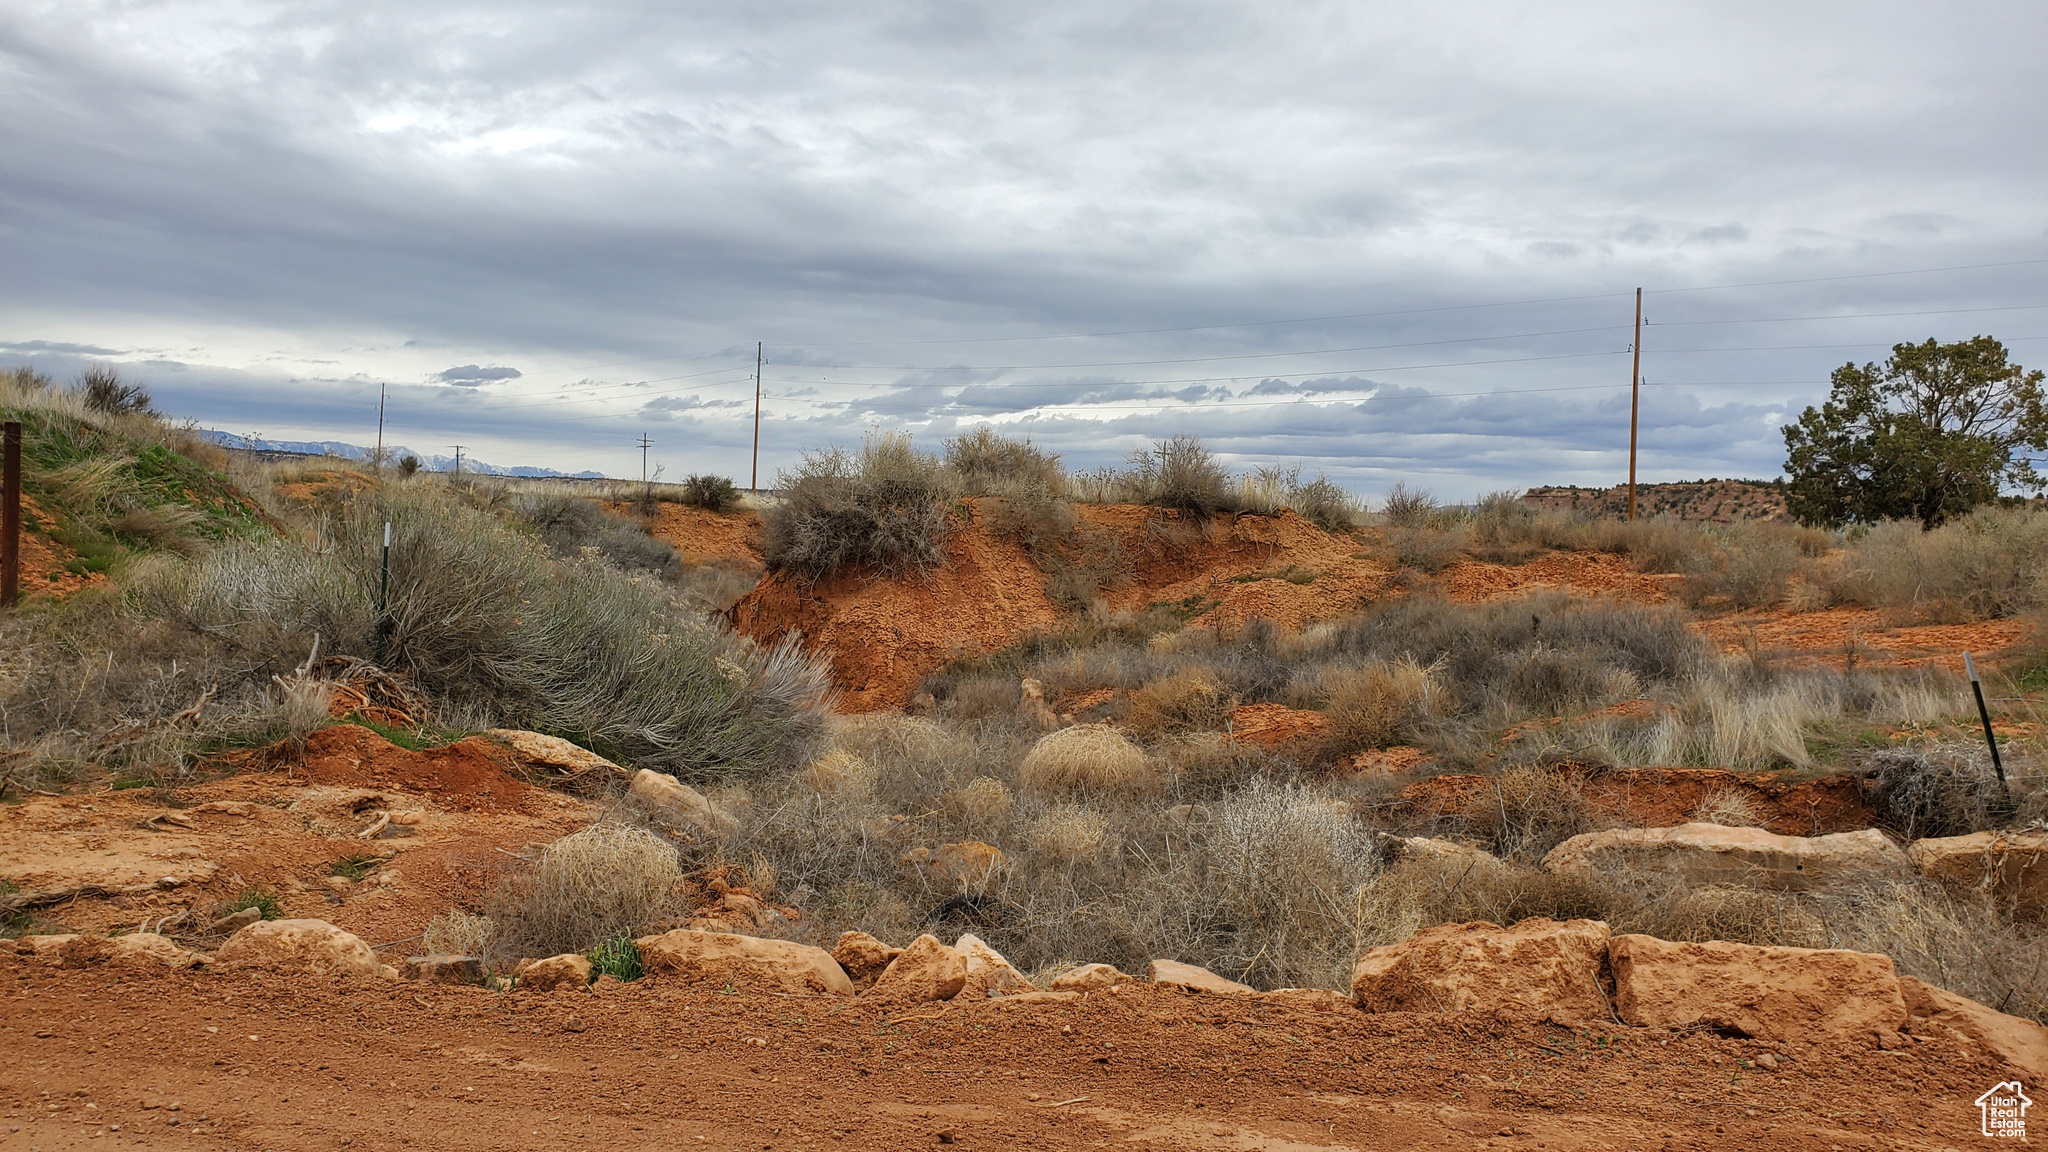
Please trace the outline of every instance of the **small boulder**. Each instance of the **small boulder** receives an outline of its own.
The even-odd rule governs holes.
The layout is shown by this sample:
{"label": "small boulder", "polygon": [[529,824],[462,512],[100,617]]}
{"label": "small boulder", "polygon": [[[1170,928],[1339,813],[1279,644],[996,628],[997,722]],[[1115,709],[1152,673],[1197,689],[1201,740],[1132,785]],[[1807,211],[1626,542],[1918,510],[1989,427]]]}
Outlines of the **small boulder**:
{"label": "small boulder", "polygon": [[1435,926],[1396,944],[1370,949],[1355,965],[1352,987],[1358,1006],[1370,1012],[1501,1012],[1567,1021],[1607,1019],[1611,1012],[1601,982],[1609,937],[1608,925],[1598,921],[1531,918],[1505,928],[1485,922]]}
{"label": "small boulder", "polygon": [[582,954],[569,953],[542,959],[523,962],[516,971],[517,987],[527,991],[550,992],[562,989],[583,990],[591,983],[592,961]]}
{"label": "small boulder", "polygon": [[855,989],[863,991],[869,989],[903,950],[889,946],[865,932],[849,931],[841,934],[831,953],[832,958],[841,966]]}
{"label": "small boulder", "polygon": [[1592,873],[1632,866],[1676,873],[1695,883],[1718,883],[1781,891],[1810,891],[1845,882],[1859,883],[1882,879],[1910,879],[1912,868],[1904,852],[1873,828],[1810,838],[1778,835],[1759,828],[1691,823],[1674,827],[1650,829],[1626,828],[1580,834],[1555,847],[1541,862],[1545,870],[1558,873]]}
{"label": "small boulder", "polygon": [[957,999],[994,999],[1035,991],[1035,987],[1005,958],[977,936],[965,934],[955,943],[954,950],[960,954],[965,964],[966,984]]}
{"label": "small boulder", "polygon": [[694,831],[706,837],[719,837],[729,834],[737,823],[732,817],[715,806],[701,794],[672,777],[643,768],[633,776],[628,793],[652,810],[657,818]]}
{"label": "small boulder", "polygon": [[1056,991],[1082,993],[1105,989],[1124,983],[1131,982],[1133,978],[1109,964],[1092,963],[1078,966],[1056,977],[1052,983],[1052,990]]}
{"label": "small boulder", "polygon": [[434,984],[479,985],[485,983],[486,975],[482,959],[476,956],[453,954],[433,954],[406,958],[402,971],[405,978]]}
{"label": "small boulder", "polygon": [[916,938],[899,953],[864,996],[884,1000],[910,1002],[946,1001],[959,994],[967,980],[966,964],[961,954],[926,933]]}
{"label": "small boulder", "polygon": [[1217,975],[1202,967],[1164,959],[1153,959],[1148,966],[1147,978],[1152,983],[1191,993],[1244,994],[1256,994],[1257,989]]}
{"label": "small boulder", "polygon": [[212,921],[205,930],[208,935],[229,935],[251,924],[261,921],[263,912],[257,907],[247,907]]}
{"label": "small boulder", "polygon": [[24,936],[12,941],[12,947],[17,955],[29,957],[50,965],[57,965],[63,962],[65,950],[83,937],[75,933],[45,934]]}
{"label": "small boulder", "polygon": [[855,995],[846,973],[827,951],[814,947],[785,941],[682,929],[636,939],[643,971],[650,976],[678,976],[695,982],[729,984],[740,989],[808,994]]}
{"label": "small boulder", "polygon": [[108,962],[167,966],[174,969],[184,969],[206,964],[209,959],[202,954],[182,947],[160,934],[137,932],[109,938],[111,950],[107,956]]}
{"label": "small boulder", "polygon": [[1008,863],[1006,855],[993,845],[978,840],[944,844],[936,850],[923,847],[915,848],[901,858],[900,863],[905,870],[916,875],[931,887],[948,891],[981,890]]}
{"label": "small boulder", "polygon": [[242,928],[221,945],[214,958],[225,967],[260,968],[316,974],[350,974],[377,977],[382,967],[373,950],[361,939],[326,922],[314,919],[260,921]]}
{"label": "small boulder", "polygon": [[1965,1042],[1987,1049],[2032,1083],[2048,1083],[2048,1028],[2024,1019],[2001,1013],[1980,1003],[1910,977],[1901,977],[1898,983],[1910,1017],[1903,1030],[1919,1035],[1939,1034],[1945,1029],[1954,1031]]}
{"label": "small boulder", "polygon": [[23,937],[16,945],[17,951],[54,966],[76,968],[102,964],[114,964],[153,967],[160,965],[176,969],[190,968],[209,962],[205,955],[181,947],[167,938],[155,933],[137,932],[112,937],[72,934]]}
{"label": "small boulder", "polygon": [[1505,867],[1501,861],[1485,849],[1445,838],[1419,837],[1392,838],[1390,846],[1396,859],[1396,870],[1429,868],[1448,871],[1459,876],[1469,872],[1477,879],[1503,871]]}
{"label": "small boulder", "polygon": [[1817,1042],[1895,1033],[1908,1016],[1890,957],[1849,951],[1754,946],[1723,942],[1678,943],[1643,935],[1615,936],[1609,946],[1617,1015],[1629,1025],[1666,1028],[1707,1027],[1729,1034],[1779,1042]]}
{"label": "small boulder", "polygon": [[1905,851],[1920,873],[1955,890],[1985,894],[2027,918],[2039,918],[2048,912],[2048,832],[1979,832],[1961,836],[1922,839],[1912,843]]}

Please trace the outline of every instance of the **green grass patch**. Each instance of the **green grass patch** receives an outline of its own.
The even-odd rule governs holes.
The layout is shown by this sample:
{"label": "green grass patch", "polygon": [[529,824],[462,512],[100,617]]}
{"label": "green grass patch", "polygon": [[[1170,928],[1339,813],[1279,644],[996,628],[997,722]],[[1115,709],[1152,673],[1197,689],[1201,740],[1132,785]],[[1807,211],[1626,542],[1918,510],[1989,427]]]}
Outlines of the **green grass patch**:
{"label": "green grass patch", "polygon": [[[362,727],[374,732],[395,745],[415,752],[444,747],[475,733],[459,730],[445,730],[427,726],[411,729],[389,725],[359,716],[350,716],[339,723]],[[579,745],[584,741],[575,740]]]}
{"label": "green grass patch", "polygon": [[332,862],[327,875],[344,877],[352,882],[360,882],[384,862],[385,858],[374,854],[360,854],[341,858]]}
{"label": "green grass patch", "polygon": [[637,980],[643,973],[640,956],[632,937],[622,936],[597,945],[585,953],[593,964],[593,976],[610,975],[621,981]]}
{"label": "green grass patch", "polygon": [[235,898],[219,906],[216,911],[219,917],[229,916],[249,908],[258,908],[262,920],[274,920],[281,917],[283,908],[275,893],[265,888],[251,887],[245,889]]}

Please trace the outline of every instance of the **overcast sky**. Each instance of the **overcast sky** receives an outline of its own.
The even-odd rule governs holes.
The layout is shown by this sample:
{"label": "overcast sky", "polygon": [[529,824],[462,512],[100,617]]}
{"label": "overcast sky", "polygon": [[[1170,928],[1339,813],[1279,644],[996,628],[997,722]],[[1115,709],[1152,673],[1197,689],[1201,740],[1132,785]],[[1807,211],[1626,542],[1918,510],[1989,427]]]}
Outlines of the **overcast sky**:
{"label": "overcast sky", "polygon": [[2048,362],[2047,9],[2037,0],[1968,3],[1408,4],[1244,2],[599,4],[12,0],[0,7],[0,359],[68,376],[95,357],[147,382],[167,412],[242,434],[372,442],[379,383],[390,385],[388,438],[430,452],[459,442],[480,459],[637,475],[642,432],[670,476],[710,469],[747,481],[756,340],[766,344],[763,482],[802,447],[905,427],[928,443],[984,420],[1056,448],[1080,468],[1115,462],[1146,437],[1195,431],[1238,464],[1297,461],[1373,495],[1401,476],[1451,497],[1539,483],[1614,483],[1625,477],[1633,288],[1646,287],[1642,469],[1646,479],[1778,474],[1787,415],[1824,394],[1828,369],[1907,340],[1996,334],[2029,366]]}

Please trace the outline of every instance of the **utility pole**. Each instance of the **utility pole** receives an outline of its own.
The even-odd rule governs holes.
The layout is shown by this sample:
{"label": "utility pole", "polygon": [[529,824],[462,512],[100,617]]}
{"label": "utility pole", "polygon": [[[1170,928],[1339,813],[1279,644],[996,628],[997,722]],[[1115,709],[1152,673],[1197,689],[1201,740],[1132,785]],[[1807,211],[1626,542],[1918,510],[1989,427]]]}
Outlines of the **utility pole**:
{"label": "utility pole", "polygon": [[639,444],[643,452],[643,480],[644,490],[643,501],[651,506],[652,502],[651,489],[651,478],[648,468],[648,450],[651,445],[651,439],[643,432]]}
{"label": "utility pole", "polygon": [[1636,490],[1638,425],[1639,411],[1642,310],[1642,289],[1638,286],[1635,296],[1634,340],[1632,347],[1632,386],[1627,519],[1631,522],[1635,519],[1637,508]]}
{"label": "utility pole", "polygon": [[758,463],[760,432],[762,387],[763,342],[757,341],[757,367],[756,376],[757,388],[754,430],[752,473],[750,479],[750,491],[758,494]]}
{"label": "utility pole", "polygon": [[462,452],[465,446],[458,444],[452,446],[455,452],[455,457],[454,476],[459,479],[461,471]]}
{"label": "utility pole", "polygon": [[380,396],[378,426],[377,445],[373,459],[373,464],[376,470],[381,474],[384,460],[384,450],[383,446],[385,419],[385,408],[387,384],[380,382]]}
{"label": "utility pole", "polygon": [[8,420],[0,431],[0,465],[0,611],[15,610],[19,596],[21,517],[21,475],[22,423]]}

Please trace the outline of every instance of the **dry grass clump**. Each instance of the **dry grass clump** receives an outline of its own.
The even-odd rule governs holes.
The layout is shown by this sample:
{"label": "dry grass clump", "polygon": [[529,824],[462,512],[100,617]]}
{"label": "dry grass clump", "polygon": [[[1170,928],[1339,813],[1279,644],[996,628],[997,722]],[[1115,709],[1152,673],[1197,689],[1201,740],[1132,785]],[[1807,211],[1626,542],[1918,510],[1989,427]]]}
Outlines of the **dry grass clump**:
{"label": "dry grass clump", "polygon": [[857,454],[838,447],[805,451],[797,468],[778,477],[785,497],[764,512],[762,549],[769,568],[796,572],[815,579],[848,569],[896,575],[927,572],[944,565],[951,527],[948,510],[954,495],[952,477],[938,458],[916,451],[907,433],[869,433]]}
{"label": "dry grass clump", "polygon": [[510,502],[516,516],[526,524],[557,558],[570,559],[594,555],[626,572],[646,572],[667,576],[678,574],[679,564],[673,547],[652,537],[636,523],[608,512],[596,499],[549,493],[515,495]]}
{"label": "dry grass clump", "polygon": [[1029,439],[1006,438],[985,425],[945,441],[944,463],[953,473],[963,494],[1004,496],[1022,489],[1034,489],[1054,498],[1064,495],[1068,483],[1058,455],[1038,449]]}
{"label": "dry grass clump", "polygon": [[1862,761],[1868,791],[1891,825],[1903,838],[1944,837],[2021,826],[2048,818],[2048,794],[2041,777],[2007,769],[2010,781],[2002,788],[1982,746],[1942,744],[1928,747],[1883,749]]}
{"label": "dry grass clump", "polygon": [[1333,759],[1369,749],[1385,748],[1409,739],[1416,724],[1427,715],[1433,693],[1430,672],[1405,655],[1392,661],[1374,661],[1357,668],[1332,668],[1321,677],[1321,698],[1330,727],[1322,752]]}
{"label": "dry grass clump", "polygon": [[1001,780],[988,776],[977,776],[962,787],[946,795],[943,802],[945,809],[965,825],[984,829],[995,826],[1008,817],[1015,805],[1015,800],[1010,790]]}
{"label": "dry grass clump", "polygon": [[497,927],[489,917],[456,908],[435,917],[428,922],[423,932],[420,947],[423,954],[486,956]]}
{"label": "dry grass clump", "polygon": [[875,768],[859,756],[842,748],[832,747],[811,762],[801,774],[803,782],[814,791],[863,795],[873,791],[877,776]]}
{"label": "dry grass clump", "polygon": [[1156,790],[1160,780],[1145,752],[1109,724],[1088,724],[1059,730],[1042,737],[1025,757],[1018,769],[1021,788],[1032,795],[1055,795],[1078,792],[1085,794],[1145,794]]}
{"label": "dry grass clump", "polygon": [[1181,433],[1130,453],[1130,469],[1121,479],[1134,502],[1144,503],[1201,519],[1237,509],[1237,494],[1228,471],[1195,436]]}
{"label": "dry grass clump", "polygon": [[1741,522],[1722,529],[1709,529],[1701,535],[1701,546],[1683,561],[1686,578],[1680,589],[1682,597],[1694,607],[1717,603],[1741,609],[1768,607],[1784,601],[1793,575],[1800,569],[1803,556],[1817,555],[1827,544],[1827,536],[1814,530],[1759,522]]}
{"label": "dry grass clump", "polygon": [[1954,991],[2002,1012],[2048,1024],[2048,935],[2039,928],[2016,925],[2006,914],[1984,902],[1961,899],[1929,882],[1880,884],[1828,893],[1816,901],[1829,928],[1829,946],[1891,955],[1900,973]]}
{"label": "dry grass clump", "polygon": [[1180,800],[1206,800],[1227,795],[1259,777],[1282,778],[1294,776],[1296,767],[1285,759],[1285,753],[1211,731],[1165,741],[1160,748],[1172,794]]}
{"label": "dry grass clump", "polygon": [[1496,855],[1538,861],[1553,848],[1576,835],[1597,829],[1590,805],[1584,798],[1581,774],[1573,768],[1527,765],[1507,769],[1493,778],[1489,805],[1484,792],[1465,819],[1470,833],[1487,841]]}
{"label": "dry grass clump", "polygon": [[1748,794],[1728,788],[1707,793],[1689,815],[1689,820],[1731,827],[1761,827],[1763,823],[1762,811],[1754,798]]}
{"label": "dry grass clump", "polygon": [[1359,525],[1364,515],[1363,503],[1321,473],[1304,482],[1300,465],[1290,467],[1262,466],[1241,477],[1238,483],[1237,505],[1239,510],[1270,515],[1289,508],[1329,532],[1346,532]]}
{"label": "dry grass clump", "polygon": [[583,951],[621,936],[630,936],[672,910],[684,877],[674,846],[647,830],[611,825],[597,825],[556,841],[543,849],[529,871],[514,877],[492,894],[487,915],[495,928],[487,953],[495,958],[544,956]]}
{"label": "dry grass clump", "polygon": [[1196,665],[1179,669],[1146,685],[1132,695],[1123,718],[1123,727],[1140,739],[1156,739],[1162,736],[1220,730],[1228,724],[1235,701],[1231,692],[1209,667]]}
{"label": "dry grass clump", "polygon": [[1107,817],[1101,812],[1084,806],[1064,803],[1048,807],[1029,823],[1024,835],[1035,852],[1068,866],[1099,863],[1116,847]]}

